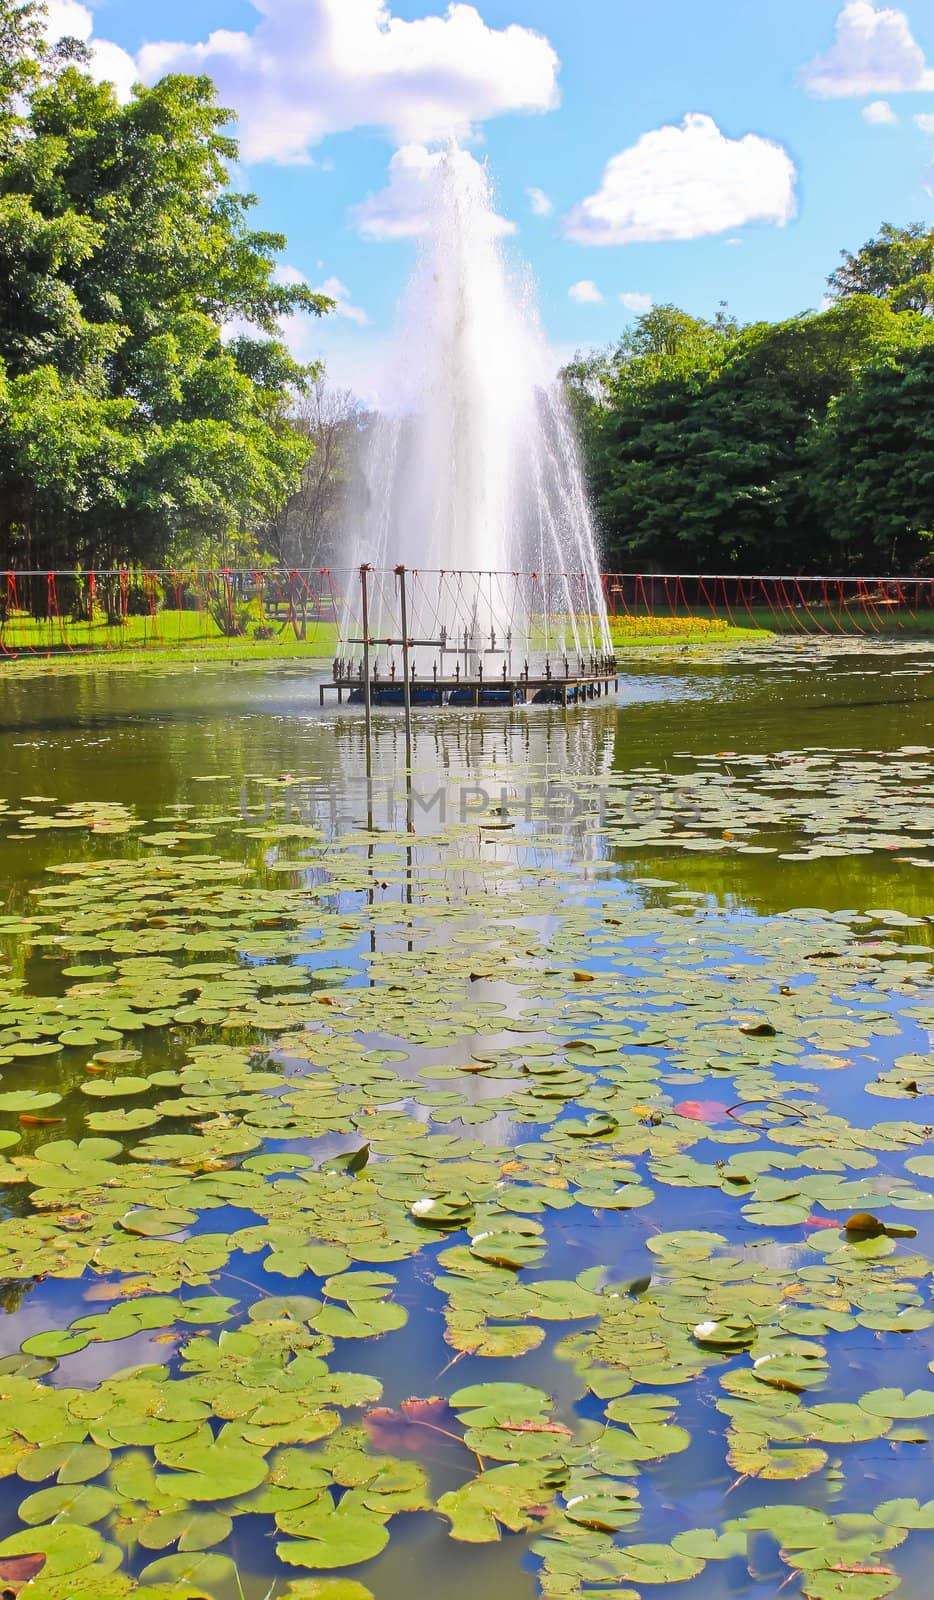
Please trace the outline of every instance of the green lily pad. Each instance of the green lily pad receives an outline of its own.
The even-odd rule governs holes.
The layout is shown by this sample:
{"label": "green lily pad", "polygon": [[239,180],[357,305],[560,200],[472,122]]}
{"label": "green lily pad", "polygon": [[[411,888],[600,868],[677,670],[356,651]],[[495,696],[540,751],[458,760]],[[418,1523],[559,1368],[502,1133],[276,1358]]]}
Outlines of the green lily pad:
{"label": "green lily pad", "polygon": [[40,1527],[32,1527],[13,1534],[0,1542],[0,1561],[28,1553],[40,1552],[46,1556],[46,1563],[42,1570],[44,1581],[77,1573],[91,1565],[104,1549],[102,1536],[93,1528],[63,1521],[48,1523]]}
{"label": "green lily pad", "polygon": [[897,1419],[914,1419],[934,1416],[934,1391],[916,1390],[906,1395],[901,1389],[878,1389],[864,1394],[859,1401],[860,1408],[875,1416]]}
{"label": "green lily pad", "polygon": [[212,1511],[198,1512],[188,1509],[182,1512],[164,1512],[140,1529],[139,1541],[143,1548],[151,1550],[164,1549],[176,1543],[180,1552],[198,1552],[208,1550],[228,1537],[232,1527],[231,1518],[226,1514]]}
{"label": "green lily pad", "polygon": [[31,1482],[40,1482],[54,1476],[61,1485],[73,1485],[85,1483],[101,1475],[110,1465],[111,1451],[93,1443],[74,1441],[69,1443],[43,1445],[21,1460],[17,1468],[19,1476]]}
{"label": "green lily pad", "polygon": [[648,1584],[679,1582],[695,1577],[704,1569],[704,1559],[689,1554],[670,1545],[652,1544],[625,1546],[621,1552],[624,1578]]}
{"label": "green lily pad", "polygon": [[[61,1102],[62,1097],[58,1092],[33,1090],[0,1092],[0,1110],[15,1113],[33,1113],[45,1110]],[[22,1054],[22,1048],[18,1053]]]}
{"label": "green lily pad", "polygon": [[237,1565],[228,1557],[218,1554],[195,1552],[162,1558],[144,1567],[139,1580],[145,1585],[157,1588],[164,1585],[172,1593],[185,1593],[178,1585],[191,1585],[190,1594],[202,1594],[204,1590],[210,1591],[221,1585],[237,1581]]}
{"label": "green lily pad", "polygon": [[156,1460],[181,1474],[174,1485],[179,1496],[195,1502],[220,1500],[242,1496],[259,1487],[266,1475],[266,1464],[260,1452],[242,1446],[203,1442],[195,1443],[190,1438],[177,1443],[155,1444]]}
{"label": "green lily pad", "polygon": [[294,1511],[277,1513],[276,1522],[282,1532],[300,1536],[277,1544],[277,1557],[288,1565],[320,1569],[330,1569],[356,1565],[377,1556],[390,1540],[383,1520],[351,1495],[347,1495],[336,1508],[329,1496],[325,1495],[309,1505]]}

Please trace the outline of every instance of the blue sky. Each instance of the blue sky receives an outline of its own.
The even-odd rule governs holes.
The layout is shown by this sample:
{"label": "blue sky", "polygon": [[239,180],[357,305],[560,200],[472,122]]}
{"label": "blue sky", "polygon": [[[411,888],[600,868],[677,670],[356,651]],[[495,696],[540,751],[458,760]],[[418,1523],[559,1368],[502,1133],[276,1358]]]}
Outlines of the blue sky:
{"label": "blue sky", "polygon": [[930,221],[934,212],[934,3],[921,0],[660,0],[485,0],[449,6],[436,0],[260,0],[262,10],[244,0],[99,0],[49,0],[50,28],[90,38],[98,71],[123,85],[170,70],[209,70],[239,114],[244,158],[238,181],[260,197],[259,222],[288,234],[287,268],[340,295],[340,315],[289,332],[303,355],[323,354],[335,381],[371,392],[393,327],[395,302],[412,266],[420,176],[437,141],[454,132],[490,161],[501,212],[518,226],[510,247],[532,262],[546,331],[558,357],[614,338],[642,305],[669,301],[708,316],[724,301],[739,318],[778,317],[818,305],[841,247],[857,248],[883,222]]}

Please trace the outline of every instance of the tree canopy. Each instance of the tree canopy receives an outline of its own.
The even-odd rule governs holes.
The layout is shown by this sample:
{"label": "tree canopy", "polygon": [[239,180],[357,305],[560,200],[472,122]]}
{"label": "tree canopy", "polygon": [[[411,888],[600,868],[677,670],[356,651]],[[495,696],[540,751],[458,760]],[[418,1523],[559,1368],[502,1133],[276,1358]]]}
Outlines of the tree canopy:
{"label": "tree canopy", "polygon": [[896,310],[934,311],[934,230],[919,223],[900,229],[887,223],[882,225],[878,238],[872,239],[855,254],[842,252],[842,264],[827,280],[834,295],[841,298],[851,295],[872,295],[890,302]]}
{"label": "tree canopy", "polygon": [[832,277],[836,296],[825,309],[778,322],[740,326],[722,313],[710,322],[671,306],[654,307],[612,348],[579,358],[565,370],[566,386],[579,423],[608,565],[720,570],[733,564],[737,570],[909,570],[930,559],[934,534],[934,321],[925,280],[934,257],[934,230],[886,228]]}
{"label": "tree canopy", "polygon": [[289,407],[317,372],[294,362],[277,331],[280,317],[298,311],[321,315],[331,303],[302,285],[282,284],[275,273],[285,237],[249,227],[254,197],[233,191],[228,173],[238,147],[227,131],[233,114],[218,104],[213,83],[205,77],[170,76],[121,105],[109,84],[94,84],[68,42],[55,53],[43,44],[38,6],[0,0],[0,494],[0,566],[158,564],[178,555],[228,557],[232,542],[269,524],[300,480],[310,441],[289,424]]}

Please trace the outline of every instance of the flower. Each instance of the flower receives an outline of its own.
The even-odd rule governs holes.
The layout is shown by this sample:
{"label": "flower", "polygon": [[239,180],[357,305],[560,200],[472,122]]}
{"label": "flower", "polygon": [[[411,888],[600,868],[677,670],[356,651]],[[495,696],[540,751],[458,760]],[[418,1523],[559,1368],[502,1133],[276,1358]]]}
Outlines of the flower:
{"label": "flower", "polygon": [[470,1241],[473,1246],[492,1236],[489,1230],[478,1234]]}
{"label": "flower", "polygon": [[693,1330],[695,1337],[703,1340],[708,1339],[716,1333],[718,1326],[717,1321],[705,1321],[695,1326]]}
{"label": "flower", "polygon": [[427,1215],[434,1210],[435,1202],[434,1198],[423,1198],[414,1202],[410,1208],[412,1214],[419,1217]]}
{"label": "flower", "polygon": [[764,1355],[754,1360],[753,1367],[756,1369],[760,1367],[764,1364],[775,1359],[774,1353]]}
{"label": "flower", "polygon": [[577,1495],[566,1502],[566,1507],[568,1510],[585,1499],[585,1495]]}

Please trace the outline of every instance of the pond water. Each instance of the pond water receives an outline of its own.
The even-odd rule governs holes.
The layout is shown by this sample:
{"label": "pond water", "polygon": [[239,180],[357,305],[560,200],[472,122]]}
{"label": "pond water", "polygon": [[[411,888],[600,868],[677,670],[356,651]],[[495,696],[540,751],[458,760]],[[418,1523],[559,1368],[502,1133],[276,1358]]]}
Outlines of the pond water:
{"label": "pond water", "polygon": [[933,1550],[934,1053],[932,1049],[934,644],[839,641],[650,654],[626,663],[617,701],[576,710],[417,712],[412,780],[406,784],[401,713],[376,715],[369,785],[362,712],[318,706],[317,677],[305,666],[44,670],[0,679],[0,1202],[0,1586],[46,1600],[184,1596],[399,1600],[412,1593],[562,1600],[606,1594],[710,1597],[922,1595]]}

